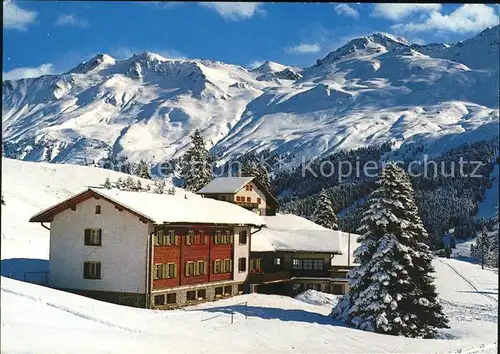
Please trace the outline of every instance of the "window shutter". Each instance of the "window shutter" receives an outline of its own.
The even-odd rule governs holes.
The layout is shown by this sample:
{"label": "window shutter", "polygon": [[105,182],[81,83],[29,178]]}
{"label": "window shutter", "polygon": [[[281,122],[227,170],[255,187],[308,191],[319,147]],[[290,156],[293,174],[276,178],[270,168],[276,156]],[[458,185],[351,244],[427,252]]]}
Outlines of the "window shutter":
{"label": "window shutter", "polygon": [[84,244],[86,245],[90,244],[90,236],[91,230],[89,229],[85,229],[84,232]]}
{"label": "window shutter", "polygon": [[158,265],[155,265],[153,275],[153,280],[159,279],[158,278]]}
{"label": "window shutter", "polygon": [[83,274],[84,278],[87,278],[88,276],[88,264],[89,264],[88,262],[84,262],[83,265]]}
{"label": "window shutter", "polygon": [[174,236],[175,241],[175,245],[178,245],[179,243],[179,236],[177,235]]}
{"label": "window shutter", "polygon": [[229,268],[231,268],[227,271],[232,272],[233,272],[233,263],[232,258],[229,262]]}
{"label": "window shutter", "polygon": [[99,262],[97,263],[96,264],[96,277],[100,279],[101,277],[101,263]]}
{"label": "window shutter", "polygon": [[185,265],[185,275],[186,277],[189,276],[189,270],[188,272],[189,268],[189,262],[186,262]]}
{"label": "window shutter", "polygon": [[168,270],[168,265],[163,264],[159,267],[161,267],[161,270],[162,278],[165,279],[169,277]]}
{"label": "window shutter", "polygon": [[218,261],[214,260],[213,265],[213,273],[216,274],[217,274],[217,265],[216,267],[217,262]]}
{"label": "window shutter", "polygon": [[177,263],[174,263],[174,276],[172,277],[176,278],[177,276]]}
{"label": "window shutter", "polygon": [[98,229],[98,239],[99,237],[98,242],[98,244],[101,245],[102,243],[102,229]]}
{"label": "window shutter", "polygon": [[234,236],[232,233],[230,236],[230,242],[229,240],[230,244],[232,244],[234,243]]}

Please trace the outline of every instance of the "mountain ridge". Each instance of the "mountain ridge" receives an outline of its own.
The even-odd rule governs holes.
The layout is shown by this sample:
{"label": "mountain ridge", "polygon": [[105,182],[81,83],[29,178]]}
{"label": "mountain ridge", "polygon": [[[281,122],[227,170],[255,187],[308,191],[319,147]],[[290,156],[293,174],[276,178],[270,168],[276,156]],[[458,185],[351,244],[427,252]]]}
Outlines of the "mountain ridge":
{"label": "mountain ridge", "polygon": [[[253,70],[208,59],[170,59],[151,52],[143,52],[121,61],[101,53],[60,75],[51,75],[33,79],[7,80],[2,84],[3,108],[3,151],[8,156],[33,161],[81,163],[86,155],[86,160],[98,160],[112,153],[127,155],[133,161],[142,158],[153,161],[161,161],[182,155],[189,143],[189,137],[196,128],[201,130],[210,149],[224,160],[255,150],[267,149],[278,153],[289,152],[301,157],[319,156],[338,150],[394,140],[400,145],[423,139],[432,140],[448,135],[480,138],[481,134],[470,133],[484,125],[492,125],[498,118],[498,67],[491,58],[498,57],[498,26],[483,31],[473,38],[452,45],[442,44],[417,45],[390,34],[378,33],[354,39],[317,61],[315,65],[302,69],[267,61]],[[482,52],[481,58],[474,61],[473,52]],[[498,134],[498,129],[493,129],[490,134]]]}

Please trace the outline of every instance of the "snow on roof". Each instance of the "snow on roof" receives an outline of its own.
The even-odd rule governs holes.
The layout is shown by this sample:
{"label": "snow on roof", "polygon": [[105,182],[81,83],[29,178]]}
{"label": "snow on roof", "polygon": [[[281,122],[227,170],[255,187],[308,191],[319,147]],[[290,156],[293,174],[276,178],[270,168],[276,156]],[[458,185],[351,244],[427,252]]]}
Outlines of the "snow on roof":
{"label": "snow on roof", "polygon": [[214,200],[190,193],[186,193],[187,198],[185,198],[184,193],[173,195],[142,192],[123,191],[118,189],[114,189],[94,188],[90,187],[86,191],[76,194],[72,197],[63,201],[40,212],[30,219],[35,219],[39,216],[45,214],[58,206],[84,194],[89,191],[91,191],[137,214],[158,224],[166,222],[171,223],[197,223],[220,224],[243,224],[260,226],[265,224],[264,219],[260,216],[243,208],[231,203]]}
{"label": "snow on roof", "polygon": [[248,183],[253,180],[254,177],[220,177],[214,179],[208,184],[198,191],[197,193],[201,194],[222,193],[235,193],[245,186]]}
{"label": "snow on roof", "polygon": [[132,210],[157,223],[170,222],[197,223],[238,224],[265,225],[265,222],[262,217],[250,211],[231,203],[216,200],[190,194],[187,199],[184,196],[152,193],[123,191],[115,189],[90,189],[93,191]]}
{"label": "snow on roof", "polygon": [[251,251],[258,252],[291,251],[339,253],[344,249],[342,241],[347,234],[343,232],[328,229],[314,223],[304,218],[290,214],[278,214],[275,216],[265,216],[264,219],[267,227],[252,235]]}

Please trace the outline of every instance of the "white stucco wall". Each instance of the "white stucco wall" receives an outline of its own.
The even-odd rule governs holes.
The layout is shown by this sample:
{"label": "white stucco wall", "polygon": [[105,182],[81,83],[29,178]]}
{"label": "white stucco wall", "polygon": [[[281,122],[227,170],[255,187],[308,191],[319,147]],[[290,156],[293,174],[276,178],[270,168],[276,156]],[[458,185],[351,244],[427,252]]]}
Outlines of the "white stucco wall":
{"label": "white stucco wall", "polygon": [[[249,269],[249,256],[250,238],[251,228],[235,228],[233,253],[234,257],[233,266],[233,281],[245,281],[247,277]],[[239,242],[239,230],[247,230],[247,243],[242,245]],[[246,258],[246,272],[239,272],[239,258]]]}
{"label": "white stucco wall", "polygon": [[[112,204],[102,199],[91,198],[77,205],[75,211],[68,209],[56,215],[51,225],[50,240],[49,279],[52,286],[63,288],[123,292],[145,292],[147,240],[151,225],[140,222],[138,217],[124,210],[119,212]],[[101,261],[101,279],[83,279],[83,265],[84,261]],[[84,246],[84,232],[86,228],[102,228],[102,246]],[[101,214],[95,214],[95,205],[101,205]]]}
{"label": "white stucco wall", "polygon": [[259,205],[259,209],[264,210],[266,209],[266,197],[264,193],[257,188],[255,184],[252,181],[250,184],[252,185],[253,189],[252,191],[247,191],[245,187],[244,187],[234,195],[234,201],[236,201],[236,196],[245,197],[245,202],[247,201],[247,197],[251,197],[251,203],[257,203],[257,198],[261,198],[261,202]]}

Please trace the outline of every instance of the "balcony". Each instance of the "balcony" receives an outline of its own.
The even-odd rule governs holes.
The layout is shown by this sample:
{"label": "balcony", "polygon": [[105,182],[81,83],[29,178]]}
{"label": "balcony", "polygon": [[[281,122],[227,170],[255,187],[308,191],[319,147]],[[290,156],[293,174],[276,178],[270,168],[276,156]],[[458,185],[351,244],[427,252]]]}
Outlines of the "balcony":
{"label": "balcony", "polygon": [[258,273],[254,273],[250,272],[249,275],[249,282],[252,283],[264,283],[281,281],[285,281],[291,278],[291,274],[290,271],[277,271],[273,272],[268,272],[266,273],[262,272]]}
{"label": "balcony", "polygon": [[236,201],[235,204],[244,208],[251,209],[257,209],[259,208],[259,204],[257,203],[246,202],[242,202]]}

